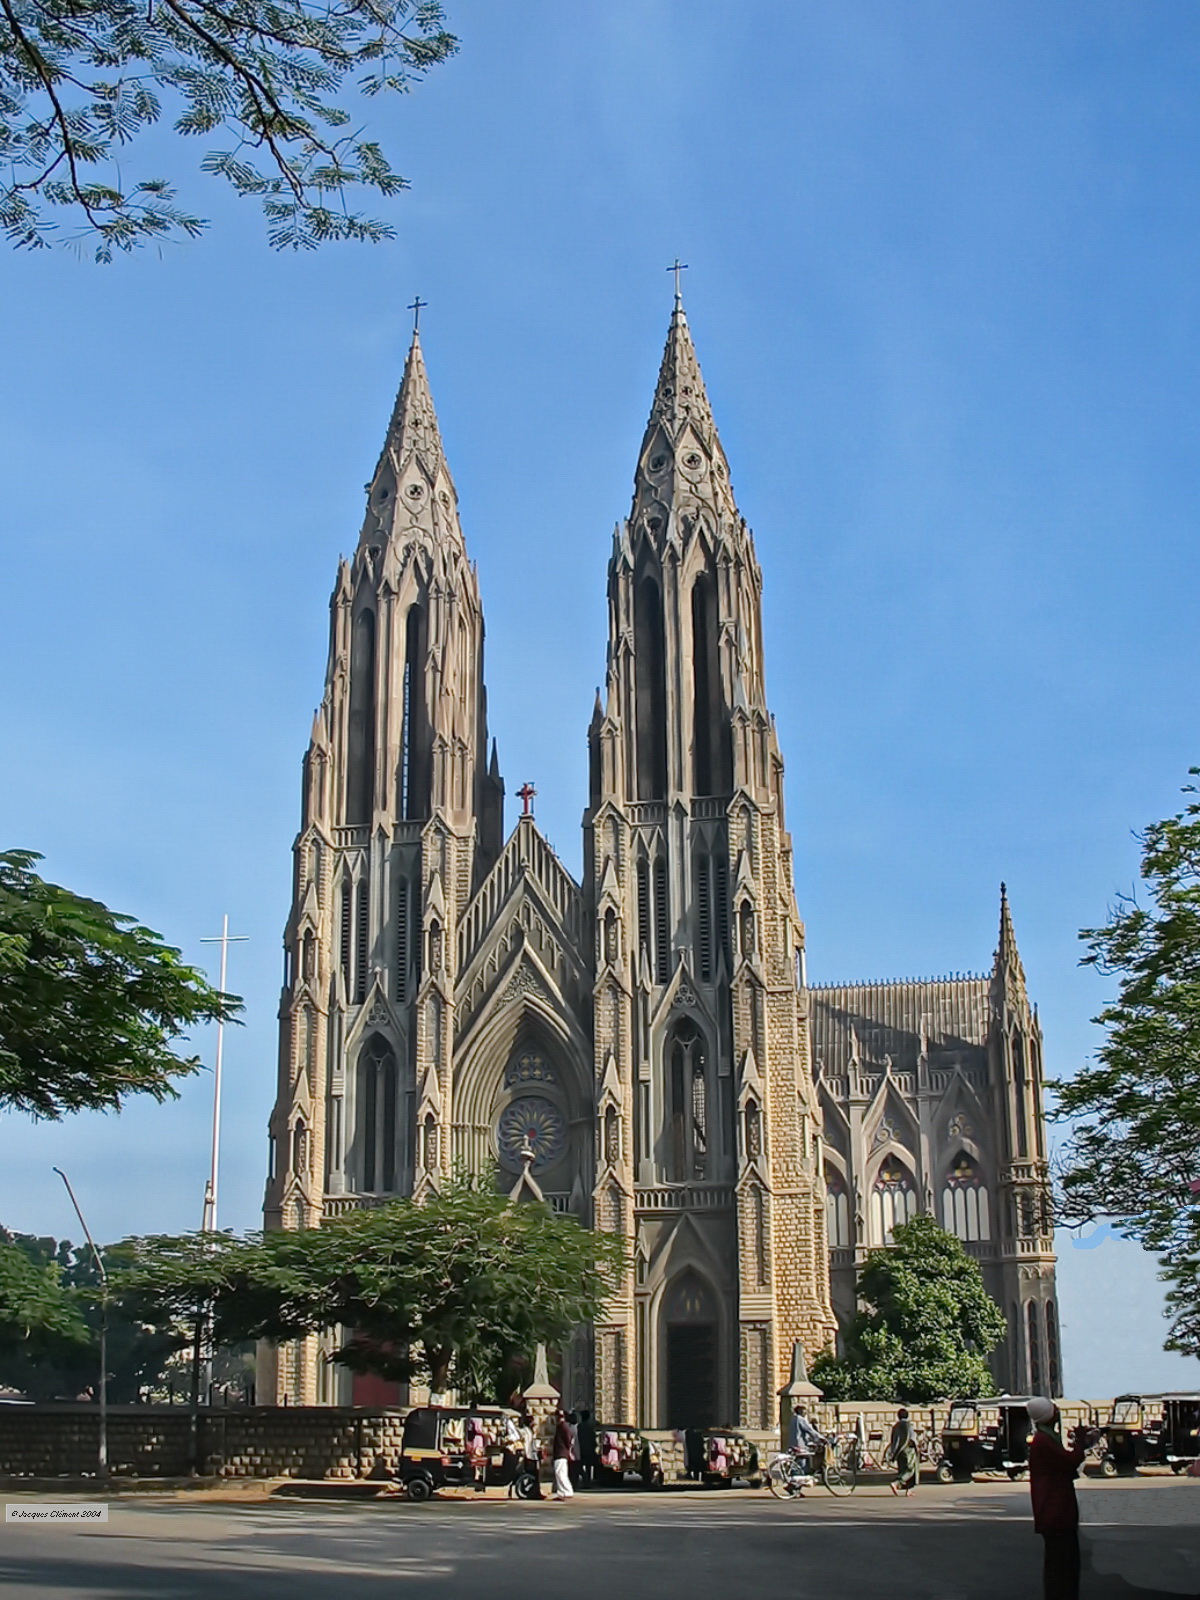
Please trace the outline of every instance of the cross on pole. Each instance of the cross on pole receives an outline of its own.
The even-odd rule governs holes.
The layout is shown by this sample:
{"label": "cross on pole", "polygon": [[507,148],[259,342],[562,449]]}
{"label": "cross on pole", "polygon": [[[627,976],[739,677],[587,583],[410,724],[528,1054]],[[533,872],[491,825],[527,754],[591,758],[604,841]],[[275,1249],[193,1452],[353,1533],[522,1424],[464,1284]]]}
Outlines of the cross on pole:
{"label": "cross on pole", "polygon": [[527,781],[516,791],[517,795],[523,802],[523,816],[532,816],[532,801],[537,792],[531,782]]}
{"label": "cross on pole", "polygon": [[426,308],[429,303],[422,301],[418,294],[413,301],[407,308],[413,311],[414,315],[413,331],[415,335],[419,330],[419,318],[421,309]]}
{"label": "cross on pole", "polygon": [[688,269],[688,264],[682,263],[677,256],[674,262],[667,270],[674,273],[675,283],[675,305],[678,310],[682,305],[681,284],[681,272]]}
{"label": "cross on pole", "polygon": [[[210,1174],[206,1187],[203,1211],[202,1232],[217,1231],[217,1213],[219,1152],[224,1019],[218,1019],[214,1081],[214,1091]],[[224,994],[226,983],[228,947],[233,942],[246,942],[248,936],[230,936],[228,932],[228,914],[223,917],[223,935],[201,939],[203,943],[220,943],[221,952],[219,989]]]}

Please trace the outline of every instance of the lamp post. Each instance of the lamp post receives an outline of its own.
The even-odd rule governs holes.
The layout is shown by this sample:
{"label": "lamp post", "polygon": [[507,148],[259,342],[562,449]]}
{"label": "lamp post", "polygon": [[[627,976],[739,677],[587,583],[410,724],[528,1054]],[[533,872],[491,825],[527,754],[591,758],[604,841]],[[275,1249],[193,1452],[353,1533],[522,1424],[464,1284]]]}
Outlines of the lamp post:
{"label": "lamp post", "polygon": [[52,1168],[62,1179],[93,1256],[101,1283],[100,1366],[98,1395],[99,1415],[98,1474],[101,1483],[108,1484],[107,1376],[107,1340],[108,1276],[100,1253],[92,1236],[68,1178],[63,1170],[56,1166]]}

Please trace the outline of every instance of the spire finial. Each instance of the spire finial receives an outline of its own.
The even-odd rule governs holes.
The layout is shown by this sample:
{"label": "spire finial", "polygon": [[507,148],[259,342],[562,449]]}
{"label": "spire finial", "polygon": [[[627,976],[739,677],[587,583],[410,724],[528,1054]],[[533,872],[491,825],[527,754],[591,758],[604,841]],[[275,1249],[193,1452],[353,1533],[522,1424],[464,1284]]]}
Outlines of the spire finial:
{"label": "spire finial", "polygon": [[419,323],[420,311],[427,307],[428,303],[423,301],[418,294],[412,302],[406,308],[414,312],[413,331],[415,337],[419,332]]}
{"label": "spire finial", "polygon": [[681,272],[688,269],[688,264],[682,263],[677,256],[671,266],[665,269],[674,273],[675,284],[674,291],[674,307],[677,312],[682,311]]}

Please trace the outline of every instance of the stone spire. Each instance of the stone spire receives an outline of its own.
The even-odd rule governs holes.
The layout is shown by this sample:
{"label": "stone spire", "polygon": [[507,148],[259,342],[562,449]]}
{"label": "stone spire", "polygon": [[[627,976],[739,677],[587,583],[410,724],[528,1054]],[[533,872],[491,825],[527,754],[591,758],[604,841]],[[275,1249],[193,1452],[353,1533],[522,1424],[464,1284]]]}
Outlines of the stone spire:
{"label": "stone spire", "polygon": [[993,981],[1003,989],[1024,995],[1026,984],[1026,979],[1018,949],[1005,883],[1001,883],[1000,918],[998,943],[994,958]]}
{"label": "stone spire", "polygon": [[414,331],[400,386],[377,467],[367,490],[368,502],[359,547],[400,539],[404,543],[415,537],[427,541],[448,538],[461,550],[465,548],[457,511],[457,495],[446,459],[418,333]]}

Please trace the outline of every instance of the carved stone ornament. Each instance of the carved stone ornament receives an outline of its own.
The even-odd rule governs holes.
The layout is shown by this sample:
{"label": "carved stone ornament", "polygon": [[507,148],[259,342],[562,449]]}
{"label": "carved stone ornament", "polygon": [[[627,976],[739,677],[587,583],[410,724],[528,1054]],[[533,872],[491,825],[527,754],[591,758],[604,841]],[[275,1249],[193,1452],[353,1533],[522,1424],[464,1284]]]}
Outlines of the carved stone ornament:
{"label": "carved stone ornament", "polygon": [[966,1116],[957,1112],[948,1125],[948,1132],[952,1138],[973,1138],[973,1128]]}
{"label": "carved stone ornament", "polygon": [[873,1148],[877,1148],[896,1139],[896,1128],[890,1119],[885,1117],[880,1123],[873,1138]]}
{"label": "carved stone ornament", "polygon": [[500,1003],[505,1003],[526,994],[540,993],[542,987],[533,971],[524,965],[510,980],[499,997]]}
{"label": "carved stone ornament", "polygon": [[673,1008],[695,1007],[697,1003],[697,997],[689,984],[684,980],[680,985],[672,1002]]}
{"label": "carved stone ornament", "polygon": [[387,1007],[381,999],[377,997],[370,1010],[367,1021],[370,1026],[382,1025],[389,1021],[389,1015]]}

